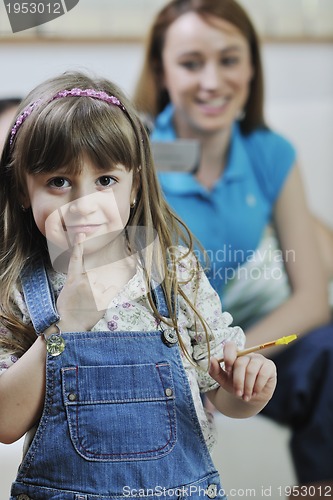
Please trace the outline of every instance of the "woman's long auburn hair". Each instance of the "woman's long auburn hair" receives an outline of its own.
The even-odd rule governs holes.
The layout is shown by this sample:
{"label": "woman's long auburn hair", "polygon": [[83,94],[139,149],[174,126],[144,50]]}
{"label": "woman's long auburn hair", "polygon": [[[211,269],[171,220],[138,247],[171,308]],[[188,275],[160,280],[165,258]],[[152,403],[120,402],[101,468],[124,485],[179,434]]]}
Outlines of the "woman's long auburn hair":
{"label": "woman's long auburn hair", "polygon": [[[18,317],[13,298],[13,290],[20,285],[20,273],[26,263],[41,257],[47,267],[51,267],[46,239],[37,228],[31,209],[22,212],[21,204],[26,190],[26,175],[55,171],[62,167],[72,172],[80,171],[83,157],[88,157],[94,165],[103,171],[119,163],[133,173],[133,182],[137,188],[136,205],[131,210],[127,226],[134,230],[127,242],[133,252],[141,250],[136,245],[147,250],[144,269],[149,291],[153,272],[156,268],[165,278],[162,283],[170,315],[170,325],[177,330],[177,312],[174,297],[181,294],[196,314],[195,305],[190,303],[179,285],[176,269],[179,255],[171,250],[180,244],[187,247],[189,253],[193,248],[192,236],[189,231],[168,206],[159,187],[151,154],[148,137],[132,105],[115,84],[103,79],[96,79],[77,72],[64,74],[46,81],[34,89],[21,104],[18,116],[32,103],[39,102],[17,132],[11,146],[9,135],[0,163],[0,239],[1,243],[0,258],[1,297],[0,304],[0,322],[12,332],[12,339],[0,335],[0,346],[13,350],[19,355],[26,351],[37,337],[31,325],[27,325]],[[105,92],[118,98],[125,107],[126,111],[114,105],[89,97],[65,97],[51,101],[54,95],[63,90],[69,90],[74,88],[91,89]],[[156,317],[163,320],[159,314],[150,292],[148,292],[149,301]],[[199,266],[195,258],[192,273],[199,272]],[[208,336],[207,328],[200,316],[197,316]],[[181,346],[189,360],[189,356],[178,334]],[[150,245],[157,235],[159,245]],[[142,226],[146,241],[142,243]]]}
{"label": "woman's long auburn hair", "polygon": [[259,127],[266,127],[263,108],[264,104],[264,86],[259,39],[255,29],[246,11],[234,0],[173,0],[164,7],[157,15],[150,29],[146,42],[144,61],[133,98],[133,102],[138,110],[154,119],[165,107],[170,101],[170,97],[163,83],[163,66],[162,55],[167,31],[171,24],[184,14],[190,12],[196,13],[208,23],[213,24],[214,18],[220,19],[229,22],[239,30],[248,42],[254,74],[250,84],[249,96],[244,109],[244,117],[240,122],[242,133],[247,134]]}

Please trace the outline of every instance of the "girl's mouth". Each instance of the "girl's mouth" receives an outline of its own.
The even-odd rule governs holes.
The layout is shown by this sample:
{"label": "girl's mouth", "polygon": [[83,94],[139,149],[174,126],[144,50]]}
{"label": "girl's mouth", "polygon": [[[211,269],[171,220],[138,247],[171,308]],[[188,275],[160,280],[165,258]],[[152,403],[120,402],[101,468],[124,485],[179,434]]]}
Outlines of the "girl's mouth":
{"label": "girl's mouth", "polygon": [[68,225],[64,227],[65,231],[66,231],[73,234],[83,233],[87,235],[95,233],[100,227],[102,225],[98,224],[86,224],[82,225]]}

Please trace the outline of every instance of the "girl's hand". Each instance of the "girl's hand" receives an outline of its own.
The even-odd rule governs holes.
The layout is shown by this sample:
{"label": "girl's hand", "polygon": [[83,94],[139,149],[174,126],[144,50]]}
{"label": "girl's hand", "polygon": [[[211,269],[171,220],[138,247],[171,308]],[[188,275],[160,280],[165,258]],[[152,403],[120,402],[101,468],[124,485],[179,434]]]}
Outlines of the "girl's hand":
{"label": "girl's hand", "polygon": [[272,361],[257,353],[253,353],[239,357],[237,357],[237,350],[234,342],[227,342],[224,347],[224,370],[220,365],[216,359],[212,359],[209,373],[219,384],[224,390],[238,398],[250,403],[259,404],[266,404],[271,398],[275,390],[277,379],[276,369],[275,365]]}
{"label": "girl's hand", "polygon": [[67,279],[57,301],[57,308],[61,319],[58,323],[62,331],[88,331],[104,316],[104,310],[98,310],[96,303],[96,288],[93,293],[91,285],[91,274],[89,277],[85,271],[83,263],[83,243],[85,239],[85,234],[81,233],[76,236],[68,267]]}

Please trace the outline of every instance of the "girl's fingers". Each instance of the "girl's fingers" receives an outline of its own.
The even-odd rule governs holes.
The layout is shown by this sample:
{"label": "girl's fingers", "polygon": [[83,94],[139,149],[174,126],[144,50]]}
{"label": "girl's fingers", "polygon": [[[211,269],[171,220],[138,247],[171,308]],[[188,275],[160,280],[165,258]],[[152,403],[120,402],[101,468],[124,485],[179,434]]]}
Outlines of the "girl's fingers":
{"label": "girl's fingers", "polygon": [[237,358],[235,362],[233,368],[233,387],[236,397],[243,397],[246,377],[246,373],[249,361],[249,358],[246,356]]}
{"label": "girl's fingers", "polygon": [[263,364],[257,377],[253,391],[254,394],[260,394],[266,386],[268,382],[272,381],[272,385],[276,383],[276,367],[274,363],[270,360],[266,359],[264,364]]}
{"label": "girl's fingers", "polygon": [[229,341],[225,343],[223,351],[224,363],[224,368],[227,373],[231,373],[237,354],[237,347],[234,341]]}
{"label": "girl's fingers", "polygon": [[256,372],[254,368],[252,373],[252,366],[249,367],[249,358],[243,357],[245,358],[238,358],[232,367],[232,371],[228,372],[221,367],[216,359],[211,359],[210,375],[223,387],[230,392],[234,393],[238,398],[246,398],[246,400],[251,397],[256,377]]}
{"label": "girl's fingers", "polygon": [[217,359],[213,358],[211,358],[210,362],[210,366],[209,373],[211,377],[223,387],[225,387],[228,385],[228,381],[229,377],[228,373],[222,369]]}
{"label": "girl's fingers", "polygon": [[237,396],[242,397],[245,401],[249,401],[253,396],[261,393],[271,378],[276,376],[275,364],[260,355],[255,354],[248,357],[244,355],[244,361],[240,357],[237,361],[234,372],[234,388]]}
{"label": "girl's fingers", "polygon": [[234,342],[226,344],[224,348],[224,357],[225,367],[223,368],[216,359],[212,358],[209,373],[224,389],[247,402],[252,398],[259,395],[265,391],[273,393],[276,382],[276,369],[275,365],[272,361],[265,358],[260,354],[253,354],[237,357]]}
{"label": "girl's fingers", "polygon": [[260,373],[260,366],[262,363],[255,357],[251,357],[247,359],[247,364],[245,372],[245,378],[243,388],[243,394],[241,395],[246,402],[253,396],[255,386],[258,378],[258,374]]}
{"label": "girl's fingers", "polygon": [[86,237],[85,233],[80,233],[76,235],[75,234],[75,238],[74,242],[71,256],[69,261],[68,270],[68,277],[72,276],[73,277],[84,273],[83,258],[83,246],[82,244]]}

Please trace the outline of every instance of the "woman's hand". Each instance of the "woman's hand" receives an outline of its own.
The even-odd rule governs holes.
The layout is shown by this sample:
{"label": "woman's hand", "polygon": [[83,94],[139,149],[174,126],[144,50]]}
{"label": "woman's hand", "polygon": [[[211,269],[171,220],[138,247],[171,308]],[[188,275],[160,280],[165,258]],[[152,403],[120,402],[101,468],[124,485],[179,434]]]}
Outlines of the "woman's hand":
{"label": "woman's hand", "polygon": [[[219,384],[223,390],[238,399],[255,406],[258,406],[258,411],[264,407],[271,398],[275,390],[277,379],[276,369],[275,365],[272,361],[257,353],[253,353],[243,356],[237,357],[237,350],[234,342],[227,342],[224,347],[224,368],[222,368],[216,359],[212,359],[209,373]],[[212,402],[216,405],[216,401]],[[225,412],[221,409],[220,411]]]}
{"label": "woman's hand", "polygon": [[84,268],[83,261],[83,245],[85,238],[85,234],[81,233],[76,236],[74,243],[72,252],[69,263],[67,277],[65,284],[57,300],[57,308],[61,319],[58,323],[62,331],[89,331],[103,316],[105,311],[98,308],[96,302],[96,292],[98,285],[94,284],[94,291],[92,288],[92,273],[87,274]]}

